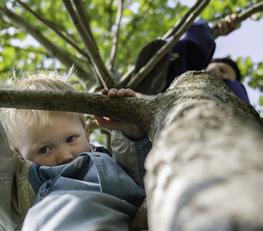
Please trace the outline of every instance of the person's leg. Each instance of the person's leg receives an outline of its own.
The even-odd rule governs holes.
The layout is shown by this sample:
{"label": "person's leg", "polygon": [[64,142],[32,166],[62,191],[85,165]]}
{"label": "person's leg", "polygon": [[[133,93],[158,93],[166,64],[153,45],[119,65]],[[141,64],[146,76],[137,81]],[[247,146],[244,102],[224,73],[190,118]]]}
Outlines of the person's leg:
{"label": "person's leg", "polygon": [[32,207],[29,211],[24,222],[23,229],[24,231],[29,230],[33,231],[40,230],[54,230],[99,231],[128,231],[130,217],[135,213],[136,209],[137,208],[128,203],[115,197],[100,192],[82,191],[59,191],[57,192],[53,192],[37,204]]}

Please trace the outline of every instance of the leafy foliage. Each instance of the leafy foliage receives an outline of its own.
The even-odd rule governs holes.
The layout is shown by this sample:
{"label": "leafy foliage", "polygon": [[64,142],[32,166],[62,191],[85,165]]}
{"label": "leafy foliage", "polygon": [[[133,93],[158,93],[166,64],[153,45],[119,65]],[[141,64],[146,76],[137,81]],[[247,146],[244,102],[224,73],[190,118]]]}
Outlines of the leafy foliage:
{"label": "leafy foliage", "polygon": [[[124,6],[119,39],[117,57],[115,63],[115,69],[119,74],[124,74],[135,61],[136,57],[143,46],[154,39],[163,35],[185,14],[189,7],[183,4],[184,1],[166,0],[144,1],[146,0],[125,0]],[[53,54],[33,40],[23,28],[17,26],[7,17],[2,15],[0,22],[0,65],[1,79],[5,79],[15,70],[51,69],[56,68],[66,71],[69,67],[64,65],[57,61]],[[109,55],[112,44],[112,34],[116,29],[114,24],[118,5],[118,0],[92,0],[94,1],[83,0],[82,3],[88,15],[89,22],[99,50],[103,60],[105,63]],[[82,51],[85,47],[64,6],[62,1],[52,1],[28,0],[23,2],[27,4],[36,14],[46,20],[78,45]],[[73,57],[81,62],[84,67],[88,60],[46,25],[40,21],[26,9],[19,4],[17,0],[7,0],[0,3],[0,7],[6,7],[24,19],[54,44],[61,49],[67,52],[68,57]],[[212,1],[206,9],[202,12],[201,17],[210,22],[220,19],[226,15],[248,7],[252,4],[261,1],[235,0],[229,0],[225,1]],[[243,76],[247,75],[251,76],[249,83],[252,87],[260,89],[262,92],[263,86],[262,74],[263,72],[263,63],[253,63],[249,57],[243,57],[238,60]],[[263,13],[252,16],[256,19],[262,18]]]}

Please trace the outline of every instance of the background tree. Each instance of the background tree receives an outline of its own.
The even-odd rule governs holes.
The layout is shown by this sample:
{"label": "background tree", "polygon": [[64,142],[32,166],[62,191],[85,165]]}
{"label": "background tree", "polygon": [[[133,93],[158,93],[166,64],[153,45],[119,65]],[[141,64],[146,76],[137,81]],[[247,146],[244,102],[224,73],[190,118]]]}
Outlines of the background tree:
{"label": "background tree", "polygon": [[[189,72],[176,80],[170,90],[162,94],[143,99],[109,99],[103,96],[72,92],[60,93],[0,90],[0,103],[2,107],[35,108],[53,110],[67,110],[107,116],[116,116],[123,120],[135,122],[141,126],[153,141],[154,146],[146,163],[147,170],[146,187],[149,210],[149,225],[152,230],[234,230],[238,229],[247,230],[260,230],[263,226],[261,219],[262,215],[262,162],[261,152],[262,148],[262,126],[260,118],[253,108],[241,102],[224,86],[222,82],[203,72]],[[51,16],[51,8],[48,14],[41,13],[42,6],[37,14],[40,21],[50,28],[50,32],[63,39],[64,43],[60,45],[58,40],[51,40],[40,31],[42,25],[34,25],[30,22],[35,22],[36,16],[28,7],[24,3],[17,0],[1,5],[0,12],[4,15],[3,20],[9,21],[24,28],[41,41],[41,43],[51,55],[55,55],[65,66],[69,67],[74,63],[78,76],[83,80],[90,83],[94,83],[95,87],[112,86],[120,86],[127,82],[135,87],[140,81],[170,49],[210,1],[201,0],[197,1],[194,7],[185,12],[172,31],[171,38],[146,65],[144,69],[135,74],[132,81],[123,80],[130,77],[130,72],[118,79],[118,73],[124,73],[125,69],[121,64],[125,63],[126,68],[129,64],[128,55],[123,57],[123,62],[118,63],[117,59],[113,62],[116,52],[108,51],[111,55],[106,69],[103,56],[99,54],[95,41],[99,41],[88,26],[93,19],[84,13],[81,1],[63,0],[65,8],[73,20],[79,38],[75,38],[73,33],[60,27],[55,20],[41,18],[47,15]],[[258,2],[245,12],[239,13],[238,24],[248,16],[247,12],[262,11],[262,3]],[[117,20],[115,24],[120,25],[119,21],[124,14],[125,4],[120,0]],[[147,12],[151,13],[150,6],[159,6],[154,3],[144,3],[147,7]],[[24,12],[22,18],[19,11],[28,10],[32,15]],[[115,35],[120,34],[118,26],[114,28]],[[20,4],[20,8],[14,5],[14,9],[10,10],[11,4]],[[59,21],[66,22],[67,18],[63,15]],[[109,17],[106,22],[110,22],[111,29],[113,20]],[[88,4],[86,7],[92,11],[92,4]],[[116,37],[113,41],[122,41]],[[240,6],[245,8],[245,1]],[[68,42],[73,38],[74,44]],[[236,2],[232,1],[235,10]],[[203,11],[204,16],[210,14]],[[73,46],[66,51],[67,46]],[[162,6],[163,2],[156,1]],[[211,2],[217,6],[215,0]],[[22,19],[28,17],[27,21]]]}
{"label": "background tree", "polygon": [[[132,1],[117,0],[99,1],[72,1],[50,1],[30,0],[26,1],[18,0],[9,0],[0,2],[0,13],[3,17],[0,21],[1,36],[0,37],[1,51],[0,55],[1,61],[0,65],[1,79],[10,77],[15,71],[19,77],[20,70],[50,69],[69,70],[73,63],[78,76],[87,83],[87,90],[91,92],[103,86],[103,80],[96,82],[98,76],[106,76],[109,85],[126,85],[125,78],[130,72],[138,54],[144,45],[156,38],[164,35],[187,12],[188,7],[177,1],[171,1],[157,0],[153,2],[140,0]],[[200,15],[203,18],[209,22],[213,23],[227,15],[236,12],[240,13],[249,8],[256,6],[260,1],[229,1],[212,1]],[[253,63],[250,57],[240,57],[239,62],[242,72],[242,76],[250,76],[250,86],[262,90],[262,63]],[[253,11],[253,19],[258,20],[263,16],[260,6]],[[77,21],[87,29],[86,34],[91,34],[90,39],[84,33],[81,26],[76,27]],[[40,45],[32,44],[29,34],[34,37]],[[94,62],[102,70],[99,74],[94,67]],[[107,64],[108,71],[104,67],[103,63]],[[21,47],[20,42],[27,44]],[[95,38],[96,44],[92,42]]]}

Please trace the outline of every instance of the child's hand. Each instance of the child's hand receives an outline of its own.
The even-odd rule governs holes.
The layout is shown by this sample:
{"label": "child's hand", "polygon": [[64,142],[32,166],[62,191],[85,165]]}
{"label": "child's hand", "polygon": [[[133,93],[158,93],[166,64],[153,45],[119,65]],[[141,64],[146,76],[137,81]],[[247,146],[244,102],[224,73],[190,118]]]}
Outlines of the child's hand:
{"label": "child's hand", "polygon": [[[145,135],[142,129],[140,128],[135,124],[124,122],[114,119],[106,117],[94,116],[97,121],[98,125],[111,130],[117,130],[122,132],[127,136],[132,139],[139,139],[144,137]],[[102,94],[107,96],[110,97],[138,97],[138,93],[137,93],[131,89],[117,89],[114,88],[110,89],[103,89]]]}

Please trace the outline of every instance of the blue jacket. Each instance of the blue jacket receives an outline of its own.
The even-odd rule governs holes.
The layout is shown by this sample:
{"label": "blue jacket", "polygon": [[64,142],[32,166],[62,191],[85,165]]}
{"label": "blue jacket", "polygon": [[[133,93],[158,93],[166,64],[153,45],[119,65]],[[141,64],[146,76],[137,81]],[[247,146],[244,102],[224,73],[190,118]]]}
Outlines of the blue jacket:
{"label": "blue jacket", "polygon": [[83,153],[72,162],[64,165],[48,167],[49,166],[40,166],[36,164],[32,164],[29,170],[29,180],[36,194],[36,202],[38,202],[54,191],[81,190],[85,190],[105,193],[114,196],[131,204],[136,206],[145,196],[144,190],[136,184],[132,178],[114,161],[104,148],[100,148],[98,151]]}
{"label": "blue jacket", "polygon": [[[211,60],[215,50],[216,45],[212,34],[207,22],[201,20],[194,23],[187,32],[181,40],[173,47],[172,52],[176,58],[170,63],[167,76],[165,89],[168,88],[172,81],[178,76],[187,71],[192,70],[200,70],[205,69]],[[237,81],[225,80],[225,84],[242,100],[247,103],[249,103],[247,93],[244,87],[241,83]]]}

